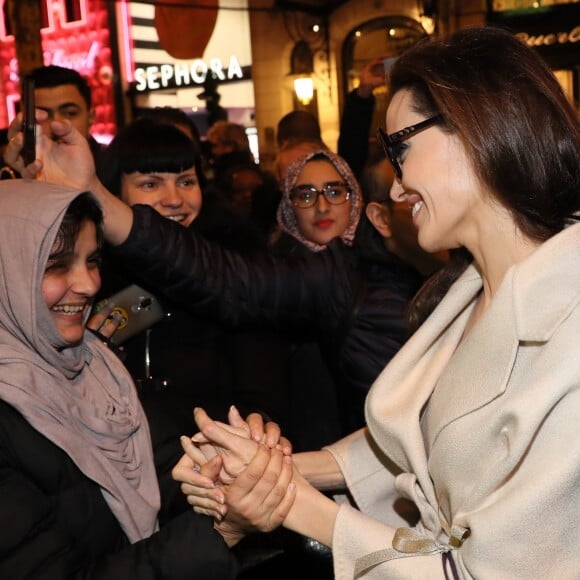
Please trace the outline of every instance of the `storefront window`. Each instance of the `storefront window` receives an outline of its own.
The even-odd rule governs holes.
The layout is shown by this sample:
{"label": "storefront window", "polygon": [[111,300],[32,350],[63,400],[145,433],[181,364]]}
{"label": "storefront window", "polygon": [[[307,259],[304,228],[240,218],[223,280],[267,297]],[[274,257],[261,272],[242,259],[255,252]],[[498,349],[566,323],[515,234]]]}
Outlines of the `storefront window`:
{"label": "storefront window", "polygon": [[580,96],[580,52],[578,48],[580,40],[580,1],[576,0],[568,2],[560,0],[535,2],[536,6],[528,0],[504,0],[500,2],[494,2],[488,17],[488,22],[508,28],[521,40],[536,51],[551,67],[571,102],[578,104]]}

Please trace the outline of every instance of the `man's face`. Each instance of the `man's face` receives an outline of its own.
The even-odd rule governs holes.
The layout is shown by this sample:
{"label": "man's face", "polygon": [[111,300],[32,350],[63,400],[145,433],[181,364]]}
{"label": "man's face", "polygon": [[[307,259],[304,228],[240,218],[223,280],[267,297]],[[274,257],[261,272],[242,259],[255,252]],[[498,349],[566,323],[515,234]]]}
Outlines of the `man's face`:
{"label": "man's face", "polygon": [[48,88],[35,88],[35,95],[36,107],[45,111],[48,113],[48,119],[43,125],[43,131],[50,133],[49,122],[53,120],[63,121],[67,120],[87,139],[89,135],[89,130],[91,123],[92,111],[89,110],[85,101],[75,85],[70,84]]}

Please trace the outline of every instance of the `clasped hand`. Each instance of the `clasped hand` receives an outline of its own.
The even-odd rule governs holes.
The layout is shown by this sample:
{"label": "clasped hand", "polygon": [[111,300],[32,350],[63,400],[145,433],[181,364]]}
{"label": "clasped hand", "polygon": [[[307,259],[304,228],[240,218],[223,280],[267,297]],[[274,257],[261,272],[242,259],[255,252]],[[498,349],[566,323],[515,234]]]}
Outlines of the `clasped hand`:
{"label": "clasped hand", "polygon": [[201,409],[195,409],[194,416],[200,432],[192,438],[182,437],[181,441],[185,454],[174,468],[172,474],[175,480],[181,482],[181,488],[195,512],[212,516],[215,521],[215,526],[231,547],[248,533],[255,531],[271,531],[283,523],[294,501],[296,493],[291,456],[291,447],[288,441],[281,436],[277,424],[268,423],[264,426],[260,415],[252,413],[245,422],[233,406],[228,415],[229,424],[214,421]]}

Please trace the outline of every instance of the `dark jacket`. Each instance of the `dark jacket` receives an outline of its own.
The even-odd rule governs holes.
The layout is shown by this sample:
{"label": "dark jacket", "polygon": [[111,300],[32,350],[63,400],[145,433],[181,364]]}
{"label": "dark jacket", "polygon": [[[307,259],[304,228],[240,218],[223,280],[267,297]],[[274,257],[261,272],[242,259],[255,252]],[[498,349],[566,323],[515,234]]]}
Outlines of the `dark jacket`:
{"label": "dark jacket", "polygon": [[372,94],[369,98],[360,97],[356,89],[347,94],[341,118],[337,153],[346,160],[356,177],[360,178],[363,169],[368,159],[369,151],[369,137],[375,104],[375,98]]}
{"label": "dark jacket", "polygon": [[[182,425],[185,433],[186,425],[191,425],[192,411],[195,406],[202,406],[214,417],[225,420],[229,406],[235,404],[244,416],[253,411],[259,411],[284,425],[285,389],[281,387],[285,374],[285,354],[268,333],[255,330],[237,330],[197,316],[184,304],[180,304],[155,291],[155,283],[146,273],[138,279],[139,285],[153,291],[163,305],[166,316],[147,331],[142,332],[128,340],[123,346],[125,353],[124,363],[142,392],[155,391],[158,403]],[[257,251],[265,246],[257,233],[240,217],[227,210],[220,201],[204,192],[204,204],[200,215],[188,229],[197,231],[229,248],[235,247],[246,252]],[[118,260],[107,252],[104,260],[102,298],[110,295],[137,281]],[[146,351],[149,366],[146,371]],[[166,257],[171,264],[174,258]]]}
{"label": "dark jacket", "polygon": [[330,243],[325,251],[298,256],[294,259],[279,259],[267,254],[248,257],[228,251],[162,218],[148,206],[135,206],[133,227],[127,240],[112,251],[130,267],[157,284],[164,294],[207,319],[218,320],[237,325],[260,325],[285,331],[300,331],[305,338],[314,337],[319,343],[331,367],[344,386],[346,410],[355,404],[359,423],[362,424],[362,402],[372,382],[408,337],[407,310],[409,302],[421,281],[416,272],[391,256],[380,262],[358,258],[356,251],[337,240]]}
{"label": "dark jacket", "polygon": [[213,529],[211,518],[195,515],[185,501],[178,485],[170,479],[170,470],[180,455],[178,438],[173,434],[163,437],[163,426],[157,425],[155,435],[163,438],[154,442],[155,459],[160,485],[162,504],[160,515],[161,530],[149,538],[130,544],[104,499],[99,487],[79,470],[67,454],[38,432],[11,406],[0,400],[0,512],[2,519],[0,530],[0,577],[4,580],[40,579],[63,580],[70,578],[156,580],[235,578],[236,564],[223,539]]}
{"label": "dark jacket", "polygon": [[[288,389],[288,427],[284,434],[291,440],[295,451],[307,451],[320,448],[339,439],[343,433],[341,412],[338,405],[339,397],[339,385],[322,351],[316,336],[304,337],[304,331],[299,331],[285,334],[289,358],[288,379],[290,385]],[[310,249],[286,232],[280,232],[279,238],[268,248],[272,255],[282,259],[311,253]],[[271,333],[279,338],[284,335],[279,333]]]}

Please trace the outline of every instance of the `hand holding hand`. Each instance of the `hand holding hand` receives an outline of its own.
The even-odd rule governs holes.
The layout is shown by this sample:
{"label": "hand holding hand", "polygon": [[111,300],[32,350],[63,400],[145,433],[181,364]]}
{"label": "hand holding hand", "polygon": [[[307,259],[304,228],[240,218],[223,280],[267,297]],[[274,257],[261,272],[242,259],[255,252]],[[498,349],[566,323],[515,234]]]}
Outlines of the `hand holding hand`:
{"label": "hand holding hand", "polygon": [[[280,427],[277,423],[270,421],[264,424],[264,420],[261,414],[257,413],[252,413],[247,417],[246,422],[250,430],[250,435],[253,440],[263,443],[270,449],[276,448],[282,451],[284,455],[292,455],[292,446],[289,440],[281,435]],[[232,419],[238,420],[230,413],[229,419],[230,425],[234,425]],[[244,421],[234,407],[232,407],[240,421]]]}
{"label": "hand holding hand", "polygon": [[222,467],[222,457],[216,454],[212,459],[208,460],[196,445],[192,443],[191,438],[183,436],[180,442],[185,453],[172,470],[172,478],[181,483],[181,490],[196,513],[207,515],[219,521],[226,515],[225,495],[224,490],[219,481],[219,474]]}
{"label": "hand holding hand", "polygon": [[293,471],[291,458],[282,454],[278,449],[270,450],[263,445],[258,445],[256,453],[246,469],[229,485],[222,487],[217,480],[221,467],[222,458],[219,454],[196,469],[198,462],[203,461],[200,450],[186,437],[181,437],[182,445],[186,453],[174,468],[172,474],[174,479],[182,482],[181,489],[194,511],[214,518],[216,528],[222,535],[229,546],[233,546],[248,533],[254,531],[271,531],[283,523],[291,508],[296,495],[296,486],[291,482]]}
{"label": "hand holding hand", "polygon": [[[245,432],[248,437],[257,442],[265,444],[269,449],[276,448],[282,450],[285,455],[291,455],[292,451],[292,446],[289,440],[281,435],[281,430],[277,423],[270,421],[264,423],[264,418],[259,412],[251,413],[244,421],[236,407],[232,405],[229,410],[228,415],[228,420],[229,426],[240,429],[231,431],[241,435]],[[205,438],[202,433],[197,435],[196,441],[201,442],[208,442]]]}
{"label": "hand holding hand", "polygon": [[197,407],[194,411],[194,418],[201,432],[192,437],[192,441],[196,443],[207,460],[211,459],[217,454],[222,457],[223,465],[219,478],[222,484],[230,484],[248,465],[256,453],[257,447],[261,445],[250,438],[250,428],[247,423],[243,421],[237,412],[230,411],[229,419],[235,423],[234,425],[222,423],[211,419],[203,409]]}
{"label": "hand holding hand", "polygon": [[278,449],[268,450],[265,446],[259,445],[255,456],[244,471],[239,475],[233,483],[225,488],[226,500],[228,507],[227,516],[213,524],[230,546],[234,545],[248,533],[256,531],[269,532],[281,525],[287,517],[296,497],[296,486],[291,481],[293,473],[291,458],[283,455]]}
{"label": "hand holding hand", "polygon": [[[225,483],[232,483],[233,477],[224,469],[222,473],[223,460],[216,447],[200,432],[195,437],[195,445],[189,437],[181,437],[181,443],[185,454],[174,468],[172,474],[173,478],[182,483],[181,489],[196,512],[214,517],[219,521],[227,512],[224,492],[221,486]],[[245,422],[233,405],[229,410],[228,417],[229,425],[215,423],[233,433],[263,444],[268,448],[275,448],[281,451],[284,455],[291,456],[292,446],[288,440],[280,436],[280,429],[276,423],[268,422],[265,426],[262,417],[259,413],[250,414]],[[207,416],[203,410],[193,412],[203,421]],[[222,476],[220,480],[220,471]]]}

